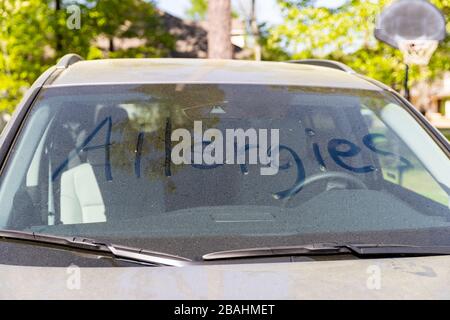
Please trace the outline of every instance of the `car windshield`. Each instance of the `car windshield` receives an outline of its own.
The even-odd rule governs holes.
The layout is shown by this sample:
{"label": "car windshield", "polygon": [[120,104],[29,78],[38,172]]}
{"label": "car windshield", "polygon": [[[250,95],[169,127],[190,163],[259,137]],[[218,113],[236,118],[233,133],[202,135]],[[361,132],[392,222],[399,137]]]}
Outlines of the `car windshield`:
{"label": "car windshield", "polygon": [[132,85],[64,86],[44,88],[35,102],[8,156],[0,181],[0,228],[69,236],[83,236],[197,259],[208,252],[266,246],[296,245],[321,242],[380,243],[423,245],[450,245],[450,212],[449,208],[450,164],[448,156],[396,97],[385,91],[335,88],[233,84],[136,84]]}

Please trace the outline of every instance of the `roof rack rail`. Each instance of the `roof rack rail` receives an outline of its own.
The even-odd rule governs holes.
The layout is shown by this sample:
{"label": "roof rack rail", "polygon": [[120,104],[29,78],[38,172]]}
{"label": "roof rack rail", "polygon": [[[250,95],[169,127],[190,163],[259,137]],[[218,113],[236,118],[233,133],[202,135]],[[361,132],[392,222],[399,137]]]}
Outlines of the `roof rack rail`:
{"label": "roof rack rail", "polygon": [[343,63],[331,60],[321,59],[304,59],[302,60],[291,60],[287,62],[290,63],[295,63],[300,64],[313,65],[331,68],[339,70],[350,73],[356,73],[353,69]]}
{"label": "roof rack rail", "polygon": [[56,68],[60,69],[64,69],[69,67],[71,65],[83,60],[84,59],[80,56],[76,54],[72,53],[64,55],[58,62],[57,61]]}

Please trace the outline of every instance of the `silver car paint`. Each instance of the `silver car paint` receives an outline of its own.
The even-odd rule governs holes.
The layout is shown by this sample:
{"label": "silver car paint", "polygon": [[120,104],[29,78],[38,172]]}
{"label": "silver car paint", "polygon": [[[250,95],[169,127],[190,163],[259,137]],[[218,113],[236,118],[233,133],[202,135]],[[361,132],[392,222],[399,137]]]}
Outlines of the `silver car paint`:
{"label": "silver car paint", "polygon": [[[433,257],[328,261],[324,262],[309,262],[194,266],[178,268],[172,267],[90,268],[53,268],[12,266],[0,265],[0,299],[173,299],[407,299],[450,299],[450,257],[444,256]],[[379,276],[379,287],[370,285],[372,276]],[[78,286],[73,286],[73,277],[78,277]]]}

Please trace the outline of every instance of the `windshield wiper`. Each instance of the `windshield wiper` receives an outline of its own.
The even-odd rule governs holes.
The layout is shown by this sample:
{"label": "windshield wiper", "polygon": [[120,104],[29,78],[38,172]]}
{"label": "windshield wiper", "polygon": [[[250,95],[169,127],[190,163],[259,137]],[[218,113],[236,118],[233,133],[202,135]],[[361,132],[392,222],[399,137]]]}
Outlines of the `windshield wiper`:
{"label": "windshield wiper", "polygon": [[43,246],[72,251],[80,251],[98,256],[153,266],[174,266],[178,267],[193,264],[192,260],[174,255],[146,250],[143,249],[116,245],[102,242],[82,237],[63,237],[30,232],[7,230],[0,230],[0,241],[13,241],[35,245]]}
{"label": "windshield wiper", "polygon": [[208,261],[216,260],[235,259],[281,256],[301,256],[326,255],[351,254],[358,257],[384,257],[419,256],[442,255],[450,255],[450,246],[418,246],[395,244],[353,244],[317,243],[315,244],[292,246],[268,247],[242,249],[214,252],[203,255],[203,260]]}

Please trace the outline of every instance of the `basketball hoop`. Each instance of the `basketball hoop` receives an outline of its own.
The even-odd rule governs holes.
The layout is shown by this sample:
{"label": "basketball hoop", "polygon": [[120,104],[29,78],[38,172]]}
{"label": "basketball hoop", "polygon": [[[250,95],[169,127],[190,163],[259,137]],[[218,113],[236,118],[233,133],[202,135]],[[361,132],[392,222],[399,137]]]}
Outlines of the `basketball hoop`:
{"label": "basketball hoop", "polygon": [[405,64],[427,65],[438,46],[439,41],[435,40],[424,40],[417,39],[413,40],[402,40],[398,41],[398,46],[400,51],[402,52]]}
{"label": "basketball hoop", "polygon": [[427,0],[398,0],[393,2],[383,10],[378,17],[374,34],[377,39],[401,51],[403,55],[405,64],[404,92],[406,100],[410,100],[408,82],[409,66],[414,64],[419,65],[427,65],[431,57],[438,46],[439,42],[444,40],[446,36],[446,21],[442,12]]}

